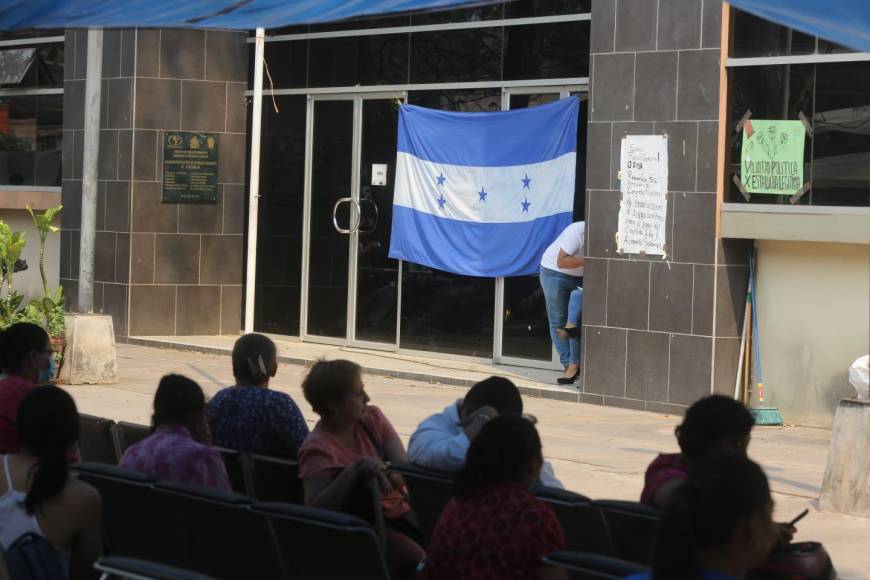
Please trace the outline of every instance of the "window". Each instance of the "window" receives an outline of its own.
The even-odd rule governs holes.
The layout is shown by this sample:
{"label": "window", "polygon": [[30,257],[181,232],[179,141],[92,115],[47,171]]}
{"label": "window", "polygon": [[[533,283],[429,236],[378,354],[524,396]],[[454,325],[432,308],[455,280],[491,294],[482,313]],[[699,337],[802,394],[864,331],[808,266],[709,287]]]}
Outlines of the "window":
{"label": "window", "polygon": [[[811,189],[800,198],[799,204],[870,206],[870,60],[851,62],[820,62],[824,55],[853,51],[830,42],[803,34],[735,10],[734,56],[729,65],[729,118],[733,123],[742,118],[748,110],[754,119],[806,120],[813,132],[805,136],[804,163],[804,180]],[[738,62],[741,57],[787,56],[807,55],[796,64],[752,64],[747,66]],[[738,134],[731,142],[731,175],[740,176],[742,139]],[[771,204],[788,204],[788,196],[753,194],[749,203]],[[745,201],[732,179],[726,201],[741,203]]]}
{"label": "window", "polygon": [[[27,36],[35,41],[11,47],[0,49],[0,186],[26,186],[59,187],[61,183],[61,157],[63,129],[62,102],[64,47],[63,42],[40,44],[32,32]],[[4,34],[4,40],[13,38]]]}

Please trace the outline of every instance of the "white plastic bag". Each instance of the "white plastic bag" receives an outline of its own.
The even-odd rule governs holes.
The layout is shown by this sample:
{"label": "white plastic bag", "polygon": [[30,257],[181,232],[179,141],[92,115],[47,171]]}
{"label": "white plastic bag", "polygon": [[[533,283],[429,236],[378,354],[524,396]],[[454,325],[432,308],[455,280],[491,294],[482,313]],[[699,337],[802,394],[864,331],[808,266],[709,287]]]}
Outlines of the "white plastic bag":
{"label": "white plastic bag", "polygon": [[867,399],[870,394],[870,355],[865,355],[855,360],[849,367],[849,381],[856,390],[859,399]]}

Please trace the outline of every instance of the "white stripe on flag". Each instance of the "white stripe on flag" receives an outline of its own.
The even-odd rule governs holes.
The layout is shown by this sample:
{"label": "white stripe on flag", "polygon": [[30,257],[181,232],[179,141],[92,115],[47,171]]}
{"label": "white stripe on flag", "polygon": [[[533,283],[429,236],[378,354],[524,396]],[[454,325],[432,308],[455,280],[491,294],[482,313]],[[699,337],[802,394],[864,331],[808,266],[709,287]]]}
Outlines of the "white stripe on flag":
{"label": "white stripe on flag", "polygon": [[404,152],[398,152],[394,204],[440,217],[468,222],[497,223],[525,222],[556,214],[573,211],[575,180],[576,153],[571,152],[554,159],[540,163],[503,167],[479,167],[451,165],[426,161]]}

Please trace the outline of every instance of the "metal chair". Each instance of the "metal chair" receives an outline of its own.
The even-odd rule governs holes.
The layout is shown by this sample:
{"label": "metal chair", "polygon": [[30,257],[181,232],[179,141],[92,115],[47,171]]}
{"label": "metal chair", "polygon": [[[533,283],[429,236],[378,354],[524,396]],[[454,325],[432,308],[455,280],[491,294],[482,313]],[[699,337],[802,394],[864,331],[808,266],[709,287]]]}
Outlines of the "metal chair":
{"label": "metal chair", "polygon": [[390,469],[402,476],[408,489],[411,505],[418,518],[425,540],[428,542],[441,514],[453,493],[454,474],[426,469],[410,463],[391,464]]}
{"label": "metal chair", "polygon": [[284,578],[285,574],[273,531],[267,518],[250,510],[253,500],[247,496],[230,491],[188,483],[168,482],[159,482],[154,485],[155,496],[178,513],[191,541],[191,553],[195,563],[191,569],[226,580],[256,578]]}
{"label": "metal chair", "polygon": [[299,504],[304,504],[304,490],[302,481],[299,477],[299,462],[290,460],[260,455],[250,455],[250,461],[253,483],[253,497],[262,502],[273,502],[280,501]]}
{"label": "metal chair", "polygon": [[121,451],[117,425],[114,421],[100,417],[80,413],[79,453],[83,462],[117,464],[120,459]]}
{"label": "metal chair", "polygon": [[121,455],[131,446],[139,442],[147,437],[151,434],[151,428],[143,425],[122,421],[117,423],[117,427],[119,434]]}
{"label": "metal chair", "polygon": [[101,573],[100,580],[120,579],[131,580],[217,580],[213,577],[159,563],[127,557],[101,557],[95,564],[95,568]]}
{"label": "metal chair", "polygon": [[195,562],[191,557],[191,540],[182,521],[180,513],[154,493],[152,487],[156,479],[150,475],[112,465],[83,463],[71,466],[71,470],[81,480],[93,485],[100,493],[103,503],[103,533],[107,551],[111,555],[138,558],[190,569],[194,568]]}
{"label": "metal chair", "polygon": [[607,555],[613,555],[614,552],[603,517],[600,511],[588,497],[570,491],[545,487],[539,487],[536,491],[536,497],[552,507],[564,530],[568,549],[583,552]]}
{"label": "metal chair", "polygon": [[276,535],[277,543],[281,551],[288,578],[364,578],[368,580],[386,580],[390,577],[377,535],[371,526],[357,517],[338,512],[285,503],[264,503],[253,505],[253,511],[268,517]]}
{"label": "metal chair", "polygon": [[545,564],[565,569],[570,580],[612,580],[621,579],[632,574],[645,571],[646,567],[635,563],[596,554],[566,551],[561,551],[544,557],[543,560]]}
{"label": "metal chair", "polygon": [[604,519],[613,548],[613,555],[621,559],[645,565],[651,565],[653,560],[654,548],[660,524],[660,515],[658,510],[637,502],[612,500],[597,500],[592,504],[600,510]]}

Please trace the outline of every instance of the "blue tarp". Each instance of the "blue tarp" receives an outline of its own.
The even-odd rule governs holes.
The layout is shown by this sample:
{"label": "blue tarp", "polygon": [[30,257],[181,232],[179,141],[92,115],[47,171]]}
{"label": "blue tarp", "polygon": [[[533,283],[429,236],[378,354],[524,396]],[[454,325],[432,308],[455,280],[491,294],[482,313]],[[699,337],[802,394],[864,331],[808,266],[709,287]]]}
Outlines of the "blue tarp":
{"label": "blue tarp", "polygon": [[295,24],[326,22],[380,14],[442,8],[464,4],[481,4],[486,2],[463,0],[0,0],[0,30],[39,28],[130,27],[178,27],[221,28],[251,30],[258,27],[271,28]]}
{"label": "blue tarp", "polygon": [[731,4],[740,9],[773,22],[861,51],[870,52],[870,0],[731,0]]}

